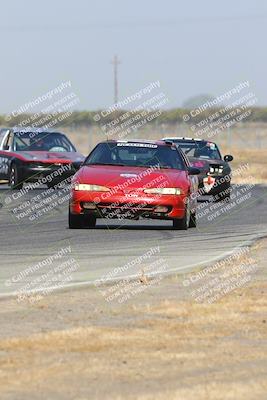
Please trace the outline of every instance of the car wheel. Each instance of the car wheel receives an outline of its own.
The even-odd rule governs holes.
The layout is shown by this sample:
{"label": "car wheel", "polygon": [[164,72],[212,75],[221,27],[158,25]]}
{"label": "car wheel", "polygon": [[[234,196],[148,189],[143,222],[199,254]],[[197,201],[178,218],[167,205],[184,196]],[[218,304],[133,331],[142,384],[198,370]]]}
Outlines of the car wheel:
{"label": "car wheel", "polygon": [[190,216],[191,214],[188,206],[186,206],[185,213],[184,217],[181,219],[173,219],[173,229],[180,230],[187,230],[189,227],[190,220]]}
{"label": "car wheel", "polygon": [[71,213],[69,209],[69,216],[68,220],[69,228],[72,229],[82,229],[84,226],[84,219],[83,215],[76,215]]}
{"label": "car wheel", "polygon": [[56,187],[59,183],[59,181],[54,181],[50,182],[47,182],[46,184],[49,189],[52,188],[52,189],[56,189]]}
{"label": "car wheel", "polygon": [[9,181],[10,186],[12,190],[16,189],[18,190],[22,189],[23,185],[23,182],[20,181],[19,172],[18,168],[16,164],[12,164],[11,167]]}
{"label": "car wheel", "polygon": [[84,222],[86,226],[90,228],[94,228],[96,225],[96,217],[92,215],[88,215],[87,217],[86,215]]}
{"label": "car wheel", "polygon": [[191,213],[190,218],[189,224],[189,228],[192,228],[197,226],[196,217],[196,213],[194,212],[195,213]]}

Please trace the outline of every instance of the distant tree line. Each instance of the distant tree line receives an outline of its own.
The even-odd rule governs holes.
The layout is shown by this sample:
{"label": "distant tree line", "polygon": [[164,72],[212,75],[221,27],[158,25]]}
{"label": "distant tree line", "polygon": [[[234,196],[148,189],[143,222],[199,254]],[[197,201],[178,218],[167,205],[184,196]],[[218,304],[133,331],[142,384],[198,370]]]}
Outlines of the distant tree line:
{"label": "distant tree line", "polygon": [[[129,116],[129,111],[122,110],[116,111],[107,115],[106,111],[100,111],[102,110],[94,112],[90,111],[76,111],[70,112],[66,115],[59,113],[57,116],[58,123],[53,126],[84,126],[110,124],[116,119],[121,118],[128,113],[128,118],[136,116],[141,112],[130,112],[130,117]],[[161,111],[156,118],[151,118],[151,123],[164,124],[191,123],[195,124],[207,118],[211,118],[215,121],[220,117],[213,117],[220,109],[209,109],[202,112],[192,118],[189,109],[176,108],[178,109],[174,109]],[[0,115],[0,126],[8,127],[21,125],[30,126],[33,124],[29,121],[34,121],[36,126],[44,126],[43,120],[50,121],[46,114],[34,119],[32,114],[19,114],[21,115],[8,117],[4,115]],[[247,117],[242,121],[246,122],[267,122],[267,108],[265,107],[250,108],[251,111]],[[186,115],[190,116],[189,121],[185,121],[184,116]],[[153,117],[155,111],[147,113]],[[41,124],[37,124],[39,120]],[[52,115],[50,120],[53,119]]]}

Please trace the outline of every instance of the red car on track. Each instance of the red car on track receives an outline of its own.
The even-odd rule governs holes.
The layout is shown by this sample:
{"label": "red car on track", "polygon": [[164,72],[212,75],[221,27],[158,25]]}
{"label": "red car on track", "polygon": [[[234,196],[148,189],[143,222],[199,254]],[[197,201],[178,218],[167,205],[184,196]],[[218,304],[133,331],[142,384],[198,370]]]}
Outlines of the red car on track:
{"label": "red car on track", "polygon": [[75,148],[66,136],[63,133],[28,127],[30,128],[5,128],[0,130],[0,180],[9,182],[11,189],[21,189],[24,182],[46,183],[48,187],[53,187],[61,181],[72,176],[78,169],[84,160],[84,156],[77,152]]}
{"label": "red car on track", "polygon": [[84,226],[95,227],[97,218],[125,218],[130,219],[149,218],[164,219],[173,221],[173,228],[185,230],[189,227],[196,226],[196,196],[190,196],[197,193],[198,185],[197,175],[199,170],[190,166],[188,159],[174,144],[162,141],[108,141],[99,143],[89,155],[78,172],[74,176],[72,182],[72,189],[69,211],[69,227],[73,230]]}

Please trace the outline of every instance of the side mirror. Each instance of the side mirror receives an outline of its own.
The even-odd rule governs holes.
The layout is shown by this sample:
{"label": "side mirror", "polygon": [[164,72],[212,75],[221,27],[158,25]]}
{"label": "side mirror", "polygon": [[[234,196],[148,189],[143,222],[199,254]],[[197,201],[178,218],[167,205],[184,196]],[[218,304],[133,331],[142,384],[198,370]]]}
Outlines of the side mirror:
{"label": "side mirror", "polygon": [[191,175],[198,175],[200,174],[200,170],[198,168],[192,167],[188,167],[188,174]]}
{"label": "side mirror", "polygon": [[225,155],[224,157],[224,161],[229,162],[233,161],[233,159],[234,159],[232,155]]}

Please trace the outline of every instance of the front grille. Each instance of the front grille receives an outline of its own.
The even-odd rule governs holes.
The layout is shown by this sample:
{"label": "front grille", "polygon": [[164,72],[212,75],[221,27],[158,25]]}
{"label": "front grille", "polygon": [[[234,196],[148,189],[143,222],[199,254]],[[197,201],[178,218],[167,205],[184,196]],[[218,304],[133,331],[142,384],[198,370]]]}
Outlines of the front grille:
{"label": "front grille", "polygon": [[28,167],[33,168],[46,168],[50,166],[50,164],[48,163],[37,162],[35,163],[30,163],[29,162]]}
{"label": "front grille", "polygon": [[[159,213],[155,212],[155,208],[158,206],[146,204],[121,203],[108,203],[102,202],[97,204],[96,212],[100,215],[98,216],[116,218],[124,215],[128,218],[134,218],[142,216],[144,217],[149,216],[166,215],[171,212],[173,206],[166,206],[168,210],[166,213]],[[83,203],[81,203],[84,213],[92,212],[83,208]]]}
{"label": "front grille", "polygon": [[124,203],[98,203],[97,206],[100,209],[111,209],[109,210],[116,209],[135,210],[152,211],[156,207],[153,205],[144,204]]}
{"label": "front grille", "polygon": [[70,165],[66,163],[60,163],[42,162],[36,162],[34,163],[27,163],[28,167],[33,168],[42,168],[57,169],[62,168],[64,166]]}

